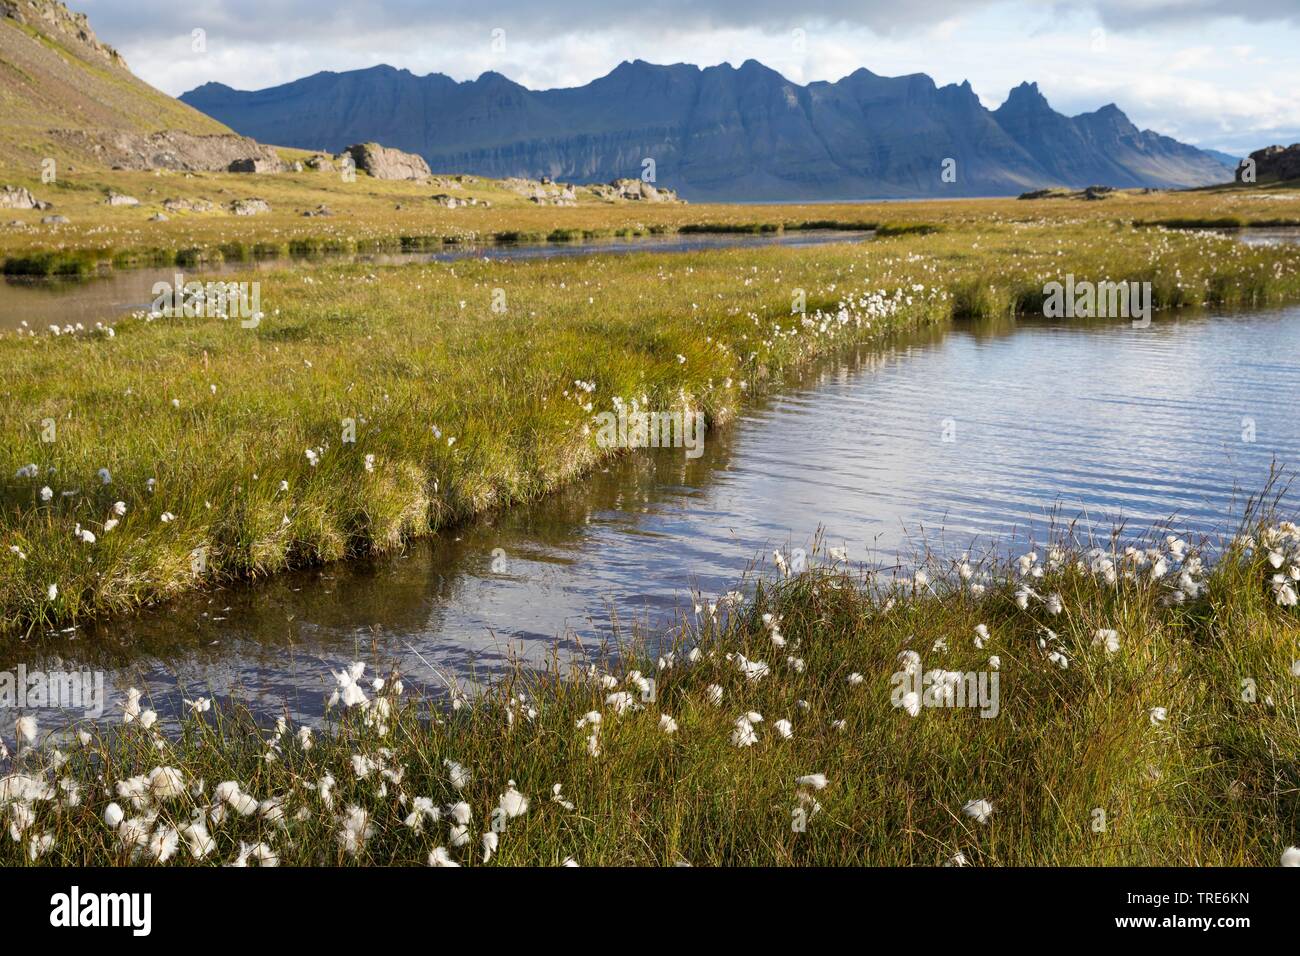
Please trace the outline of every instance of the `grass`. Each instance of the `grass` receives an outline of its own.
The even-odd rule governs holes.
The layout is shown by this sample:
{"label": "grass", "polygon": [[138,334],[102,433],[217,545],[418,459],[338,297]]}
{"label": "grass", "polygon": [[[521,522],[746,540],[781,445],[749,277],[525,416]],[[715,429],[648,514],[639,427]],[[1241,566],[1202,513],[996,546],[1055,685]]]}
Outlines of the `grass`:
{"label": "grass", "polygon": [[[0,336],[0,628],[27,635],[90,616],[124,612],[215,582],[258,577],[297,566],[392,550],[486,511],[545,494],[621,452],[597,447],[591,417],[623,400],[654,410],[699,409],[714,427],[725,424],[751,394],[778,386],[785,371],[849,346],[950,319],[1011,314],[1040,304],[1044,282],[1062,277],[1150,281],[1156,307],[1261,305],[1300,300],[1300,248],[1246,246],[1217,235],[1047,222],[994,224],[806,249],[776,248],[523,262],[478,260],[387,268],[360,266],[258,274],[264,318],[253,328],[222,318],[126,318],[111,330]],[[807,314],[791,314],[802,289]]]}
{"label": "grass", "polygon": [[[1056,548],[981,568],[927,563],[929,579],[886,580],[825,554],[806,572],[760,586],[752,602],[698,618],[657,650],[626,648],[587,667],[521,671],[471,703],[407,699],[391,673],[379,692],[362,676],[363,701],[339,708],[305,748],[301,729],[284,723],[272,732],[228,701],[164,734],[145,711],[130,722],[59,744],[19,748],[11,777],[0,779],[17,835],[0,843],[0,864],[246,863],[419,865],[438,858],[478,866],[485,832],[495,834],[494,865],[939,865],[1275,865],[1300,833],[1300,667],[1296,610],[1279,606],[1270,554],[1300,574],[1300,531],[1269,523],[1234,541],[1213,568],[1171,538],[1145,547]],[[954,707],[933,691],[916,707],[897,691],[910,653],[917,671],[997,675],[996,708]],[[979,820],[974,801],[987,801],[990,814]]]}
{"label": "grass", "polygon": [[[62,164],[58,181],[43,185],[35,162],[28,167],[0,165],[0,180],[26,187],[72,221],[69,225],[43,226],[41,211],[6,211],[6,217],[27,224],[23,230],[0,227],[0,264],[12,272],[40,268],[45,256],[87,255],[101,268],[135,260],[143,252],[154,262],[169,249],[172,263],[182,251],[202,250],[209,256],[231,245],[288,249],[293,243],[363,251],[393,248],[436,248],[447,242],[492,241],[555,241],[677,233],[771,234],[802,229],[871,230],[884,223],[884,233],[954,229],[960,232],[1024,223],[1085,224],[1090,227],[1168,224],[1172,228],[1228,222],[1246,227],[1300,223],[1300,216],[1278,216],[1300,201],[1300,191],[1281,184],[1158,193],[1119,191],[1098,202],[1057,199],[930,200],[907,203],[853,203],[769,206],[664,204],[597,200],[581,189],[575,207],[536,206],[504,182],[474,177],[425,183],[374,180],[362,173],[350,184],[334,173],[310,171],[264,175],[116,171]],[[232,199],[253,196],[267,199],[273,210],[268,214],[238,218],[223,211]],[[212,201],[217,209],[207,213],[166,212],[164,199]],[[478,204],[449,210],[433,200],[434,194],[448,192]],[[139,207],[107,207],[102,200],[112,191],[139,198]],[[335,215],[327,217],[303,216],[324,203]],[[279,150],[286,159],[308,156],[305,151]],[[168,222],[150,221],[157,212],[166,214]]]}

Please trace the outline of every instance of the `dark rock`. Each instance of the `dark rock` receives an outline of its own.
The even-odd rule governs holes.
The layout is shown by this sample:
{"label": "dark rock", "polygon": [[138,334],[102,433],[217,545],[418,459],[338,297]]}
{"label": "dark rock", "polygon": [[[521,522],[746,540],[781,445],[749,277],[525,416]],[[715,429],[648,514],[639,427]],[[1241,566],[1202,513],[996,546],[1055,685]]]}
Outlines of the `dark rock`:
{"label": "dark rock", "polygon": [[[1251,153],[1249,158],[1254,162],[1255,174],[1255,182],[1270,182],[1290,180],[1300,178],[1300,143],[1289,146],[1273,145]],[[1243,163],[1236,170],[1235,177],[1237,182],[1243,182],[1244,171],[1250,167]]]}

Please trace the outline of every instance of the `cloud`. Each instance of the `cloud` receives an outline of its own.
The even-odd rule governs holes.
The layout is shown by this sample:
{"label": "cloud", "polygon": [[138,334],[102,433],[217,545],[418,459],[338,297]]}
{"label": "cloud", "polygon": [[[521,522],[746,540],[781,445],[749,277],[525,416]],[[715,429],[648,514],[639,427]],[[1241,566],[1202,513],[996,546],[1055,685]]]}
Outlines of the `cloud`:
{"label": "cloud", "polygon": [[903,2],[859,0],[657,0],[650,2],[612,3],[607,0],[565,0],[539,5],[536,0],[433,0],[200,0],[185,4],[120,0],[93,0],[85,5],[98,32],[109,37],[130,37],[132,41],[165,40],[201,28],[232,41],[260,41],[273,32],[286,42],[302,42],[316,36],[382,36],[397,33],[487,40],[495,28],[539,39],[575,32],[601,32],[631,27],[659,35],[729,28],[751,28],[783,32],[811,23],[857,25],[882,35],[927,28],[950,17],[994,5],[996,0],[907,0]]}

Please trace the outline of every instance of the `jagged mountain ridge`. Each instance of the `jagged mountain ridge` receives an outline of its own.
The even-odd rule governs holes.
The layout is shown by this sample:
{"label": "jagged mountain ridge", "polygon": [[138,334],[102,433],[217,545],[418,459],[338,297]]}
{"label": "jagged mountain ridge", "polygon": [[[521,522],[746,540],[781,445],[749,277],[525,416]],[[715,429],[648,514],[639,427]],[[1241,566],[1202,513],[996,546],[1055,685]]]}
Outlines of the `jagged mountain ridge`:
{"label": "jagged mountain ridge", "polygon": [[[282,145],[335,150],[370,139],[423,156],[434,170],[587,182],[639,175],[646,156],[655,159],[657,180],[696,200],[841,199],[875,197],[1002,195],[1048,186],[1190,186],[1229,181],[1232,173],[1216,156],[1150,131],[1138,130],[1114,104],[1072,118],[1053,111],[1034,84],[1022,84],[997,111],[987,110],[967,83],[939,87],[925,74],[883,78],[863,68],[838,81],[796,84],[754,60],[733,66],[654,65],[628,61],[585,86],[534,92],[493,71],[463,83],[436,72],[423,77],[387,66],[342,73],[325,72],[269,89],[245,93],[213,82],[182,95],[180,99],[245,135]],[[956,183],[940,179],[943,159],[957,160]]]}

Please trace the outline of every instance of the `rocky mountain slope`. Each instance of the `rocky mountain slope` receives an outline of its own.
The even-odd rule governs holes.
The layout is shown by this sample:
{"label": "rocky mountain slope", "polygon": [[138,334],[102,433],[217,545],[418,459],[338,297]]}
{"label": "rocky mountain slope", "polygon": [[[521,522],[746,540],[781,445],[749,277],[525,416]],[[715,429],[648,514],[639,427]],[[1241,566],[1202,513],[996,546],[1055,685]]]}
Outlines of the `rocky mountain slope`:
{"label": "rocky mountain slope", "polygon": [[[131,158],[144,152],[151,155],[211,147],[211,137],[237,138],[219,122],[157,90],[134,76],[118,52],[97,39],[84,14],[74,13],[55,0],[0,0],[0,167],[31,173],[45,156],[71,156],[105,165],[131,165]],[[156,139],[167,130],[176,143]]]}
{"label": "rocky mountain slope", "polygon": [[[752,59],[738,68],[627,62],[582,88],[531,91],[494,72],[461,84],[439,73],[422,77],[386,66],[343,73],[321,73],[278,87],[246,93],[212,82],[181,96],[183,101],[248,136],[285,145],[336,151],[351,143],[372,140],[422,155],[433,169],[496,176],[529,176],[583,182],[640,176],[646,159],[654,159],[656,182],[676,187],[688,199],[711,200],[1003,195],[1052,186],[1191,186],[1231,181],[1232,171],[1213,155],[1133,125],[1114,104],[1072,118],[1053,111],[1034,84],[1022,84],[995,112],[985,109],[967,83],[939,87],[925,74],[886,78],[862,69],[834,83],[795,84]],[[955,159],[955,182],[942,178],[944,159]]]}

